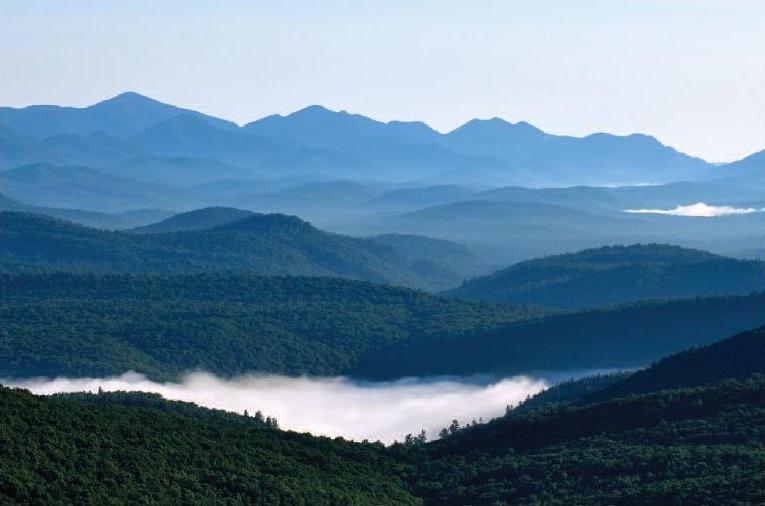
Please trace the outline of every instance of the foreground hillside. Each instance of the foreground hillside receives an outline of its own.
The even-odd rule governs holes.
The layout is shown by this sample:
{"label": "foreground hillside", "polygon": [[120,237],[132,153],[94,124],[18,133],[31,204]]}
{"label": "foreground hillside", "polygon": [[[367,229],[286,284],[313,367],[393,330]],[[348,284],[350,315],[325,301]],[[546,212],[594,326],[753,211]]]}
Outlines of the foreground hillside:
{"label": "foreground hillside", "polygon": [[728,258],[701,251],[660,244],[605,247],[522,262],[487,276],[466,281],[459,288],[446,292],[450,296],[470,300],[531,304],[570,309],[598,306],[656,298],[670,298],[703,295],[743,294],[765,289],[765,263]]}
{"label": "foreground hillside", "polygon": [[765,431],[757,419],[765,414],[765,354],[765,326],[698,348],[667,357],[652,366],[631,375],[600,376],[562,384],[534,396],[504,417],[460,430],[424,447],[423,454],[416,455],[417,472],[410,477],[416,494],[425,498],[427,504],[550,504],[627,505],[650,504],[685,505],[714,504],[760,504],[765,498],[765,483],[759,475],[765,462]]}
{"label": "foreground hillside", "polygon": [[[280,431],[258,419],[199,408],[148,394],[71,394],[46,398],[0,387],[0,425],[0,444],[8,458],[0,459],[0,501],[18,504],[191,503],[265,505],[279,504],[432,505],[671,505],[732,504],[744,506],[763,504],[765,488],[761,473],[765,463],[765,384],[761,374],[710,382],[730,369],[703,358],[716,354],[715,346],[690,352],[699,360],[666,358],[682,376],[696,370],[701,378],[684,388],[671,388],[673,380],[655,382],[650,391],[596,402],[550,405],[460,429],[456,423],[441,439],[428,443],[418,440],[385,448],[378,444],[354,443]],[[718,343],[755,351],[763,346],[763,329]],[[741,352],[730,361],[744,359]]]}
{"label": "foreground hillside", "polygon": [[349,280],[315,277],[267,277],[213,274],[174,276],[61,274],[7,275],[0,277],[3,294],[0,303],[0,377],[56,376],[96,376],[121,373],[133,369],[159,379],[175,378],[180,373],[199,369],[225,376],[257,371],[290,374],[347,375],[388,379],[411,375],[494,373],[520,373],[544,369],[637,367],[684,348],[705,344],[733,333],[765,323],[765,295],[687,299],[636,304],[595,311],[545,316],[545,312],[534,308],[473,303],[435,297],[422,292]]}
{"label": "foreground hillside", "polygon": [[394,463],[381,446],[352,444],[343,441],[264,429],[237,420],[187,414],[157,406],[142,406],[129,396],[122,403],[36,397],[26,392],[0,388],[0,445],[4,449],[0,463],[0,504],[76,504],[100,506],[106,504],[240,504],[270,506],[275,504],[340,505],[420,504],[404,487],[392,471]]}
{"label": "foreground hillside", "polygon": [[731,381],[690,389],[667,390],[579,407],[565,406],[536,410],[522,416],[505,418],[462,431],[426,447],[423,455],[412,457],[417,470],[408,476],[414,493],[431,505],[498,504],[529,505],[614,505],[683,505],[722,504],[755,505],[765,500],[765,488],[761,474],[765,461],[765,432],[760,421],[765,414],[765,384],[759,380]]}
{"label": "foreground hillside", "polygon": [[[297,217],[275,214],[269,215],[242,213],[239,220],[224,220],[220,225],[210,221],[220,217],[217,209],[207,209],[205,222],[212,227],[200,230],[185,230],[172,232],[145,234],[97,230],[41,216],[14,212],[0,212],[0,257],[4,269],[12,271],[47,270],[69,270],[102,272],[181,273],[218,271],[317,276],[332,276],[422,288],[436,289],[445,287],[448,282],[436,272],[415,269],[391,248],[374,241],[333,234],[319,230]],[[202,218],[196,213],[197,222]]]}

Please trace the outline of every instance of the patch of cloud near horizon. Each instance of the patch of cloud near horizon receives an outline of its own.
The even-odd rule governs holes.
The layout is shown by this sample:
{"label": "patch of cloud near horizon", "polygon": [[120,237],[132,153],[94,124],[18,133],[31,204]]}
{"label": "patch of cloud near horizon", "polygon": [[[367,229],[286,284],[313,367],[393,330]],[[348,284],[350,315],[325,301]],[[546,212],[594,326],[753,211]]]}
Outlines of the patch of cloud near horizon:
{"label": "patch of cloud near horizon", "polygon": [[689,217],[714,217],[734,215],[740,215],[763,212],[765,208],[737,208],[730,206],[722,206],[708,205],[702,201],[697,203],[684,206],[678,206],[673,209],[627,209],[622,212],[637,214],[658,214]]}
{"label": "patch of cloud near horizon", "polygon": [[158,393],[168,399],[193,402],[201,406],[239,413],[261,411],[266,416],[275,416],[283,429],[357,440],[367,439],[387,443],[402,439],[408,433],[416,434],[423,428],[431,439],[454,418],[462,423],[481,418],[488,419],[502,415],[508,404],[515,404],[547,387],[547,380],[525,376],[517,376],[483,383],[474,378],[412,378],[386,382],[358,382],[342,377],[309,378],[268,375],[248,375],[225,380],[208,373],[190,373],[180,383],[156,383],[139,374],[130,372],[122,375],[104,378],[78,378],[32,379],[20,381],[1,381],[5,385],[27,389],[37,394],[91,391],[138,391]]}

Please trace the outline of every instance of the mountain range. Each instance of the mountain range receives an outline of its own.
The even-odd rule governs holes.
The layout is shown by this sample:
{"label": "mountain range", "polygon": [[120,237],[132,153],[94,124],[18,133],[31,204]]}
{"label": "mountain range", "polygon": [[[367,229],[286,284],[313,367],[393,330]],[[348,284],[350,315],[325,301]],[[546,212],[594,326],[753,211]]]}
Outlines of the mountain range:
{"label": "mountain range", "polygon": [[511,123],[501,119],[473,120],[444,135],[420,122],[381,122],[356,114],[332,111],[315,105],[287,115],[269,116],[242,126],[188,109],[177,108],[130,91],[88,107],[33,106],[22,108],[0,107],[2,145],[0,156],[4,169],[37,162],[105,167],[149,156],[200,158],[235,165],[253,174],[287,175],[299,173],[317,173],[332,177],[397,181],[449,180],[487,184],[510,183],[539,186],[576,184],[653,183],[708,178],[725,170],[681,153],[644,134],[618,136],[599,132],[582,138],[549,134],[525,122]]}
{"label": "mountain range", "polygon": [[[290,114],[269,116],[241,126],[188,109],[171,106],[135,93],[126,93],[89,107],[34,106],[23,108],[0,108],[0,187],[4,196],[43,213],[43,209],[68,209],[67,219],[110,229],[149,225],[151,220],[125,221],[118,217],[125,212],[144,217],[157,210],[175,214],[205,207],[226,207],[255,212],[296,215],[331,232],[357,236],[415,235],[461,243],[484,264],[499,266],[538,257],[612,244],[669,243],[721,253],[756,256],[765,236],[765,151],[733,163],[716,165],[685,155],[644,134],[621,136],[598,133],[581,138],[549,134],[525,122],[511,123],[501,119],[472,120],[451,132],[441,133],[420,122],[381,122],[361,115],[312,106]],[[676,208],[696,205],[733,210],[709,220],[675,214]],[[484,274],[488,270],[462,269],[468,275]],[[102,220],[93,221],[91,212],[103,213]],[[60,211],[49,211],[50,216],[63,216]],[[628,210],[649,211],[631,215]]]}

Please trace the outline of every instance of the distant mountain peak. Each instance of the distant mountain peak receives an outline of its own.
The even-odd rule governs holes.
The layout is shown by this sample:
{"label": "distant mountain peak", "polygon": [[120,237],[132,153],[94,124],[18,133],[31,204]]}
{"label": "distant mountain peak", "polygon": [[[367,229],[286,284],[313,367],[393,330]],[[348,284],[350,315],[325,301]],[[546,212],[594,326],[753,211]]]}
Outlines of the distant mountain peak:
{"label": "distant mountain peak", "polygon": [[115,96],[104,100],[89,107],[96,109],[101,109],[111,107],[139,107],[172,108],[174,107],[147,96],[138,93],[133,91],[126,91]]}
{"label": "distant mountain peak", "polygon": [[525,121],[513,123],[499,117],[494,117],[487,119],[472,119],[449,133],[456,134],[468,131],[484,131],[488,129],[497,132],[508,131],[512,130],[519,132],[538,134],[545,134],[542,130]]}
{"label": "distant mountain peak", "polygon": [[338,114],[345,113],[345,111],[333,111],[321,105],[315,104],[304,107],[288,115],[289,116],[304,114]]}

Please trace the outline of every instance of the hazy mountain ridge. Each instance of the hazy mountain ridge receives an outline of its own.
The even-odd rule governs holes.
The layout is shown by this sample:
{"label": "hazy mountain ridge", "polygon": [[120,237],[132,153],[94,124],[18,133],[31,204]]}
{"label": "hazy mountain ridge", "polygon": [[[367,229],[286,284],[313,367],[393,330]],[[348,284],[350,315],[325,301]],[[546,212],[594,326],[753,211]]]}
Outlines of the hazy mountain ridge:
{"label": "hazy mountain ridge", "polygon": [[213,208],[187,214],[173,221],[183,221],[181,231],[144,234],[125,232],[106,232],[40,216],[11,212],[0,212],[2,222],[0,251],[6,270],[83,270],[97,272],[179,273],[220,271],[319,276],[335,276],[435,290],[452,282],[432,272],[416,272],[394,249],[366,239],[349,237],[322,231],[297,217],[275,214],[265,215],[237,211],[245,217],[228,222],[219,215],[230,216],[231,210],[220,213]]}
{"label": "hazy mountain ridge", "polygon": [[134,92],[125,92],[116,96],[90,106],[80,108],[51,105],[36,105],[22,108],[0,107],[0,116],[6,126],[32,136],[40,138],[63,134],[71,134],[86,135],[101,131],[117,136],[128,136],[159,122],[183,114],[193,115],[220,128],[230,128],[237,127],[234,123],[190,110],[166,104]]}
{"label": "hazy mountain ridge", "polygon": [[[126,93],[86,108],[65,108],[50,106],[0,109],[4,127],[38,139],[69,135],[74,145],[81,136],[90,136],[98,132],[127,139],[129,145],[147,155],[163,155],[211,158],[257,170],[302,172],[323,171],[326,175],[362,178],[372,175],[402,181],[449,174],[491,173],[494,183],[520,183],[536,185],[638,183],[704,178],[713,166],[703,161],[680,153],[649,136],[637,134],[622,136],[599,133],[580,138],[548,134],[524,122],[512,124],[500,119],[470,121],[451,132],[442,134],[419,122],[380,122],[360,115],[331,111],[319,106],[312,106],[285,116],[273,115],[250,123],[240,128],[232,123],[185,109],[177,108],[134,93]],[[37,159],[24,159],[17,153],[24,150],[22,139],[8,138],[2,149],[2,158],[11,164],[50,161],[56,163],[84,163],[84,159],[49,159],[45,149],[35,148]]]}
{"label": "hazy mountain ridge", "polygon": [[47,216],[64,220],[99,229],[127,229],[152,223],[170,217],[173,213],[169,211],[158,209],[140,209],[112,214],[74,209],[43,207],[27,205],[0,194],[0,211],[10,211]]}
{"label": "hazy mountain ridge", "polygon": [[513,265],[489,275],[464,282],[459,288],[446,292],[448,296],[481,301],[532,304],[571,309],[621,303],[644,299],[707,295],[743,294],[765,289],[765,263],[728,258],[701,251],[660,244],[611,246],[527,261]]}

